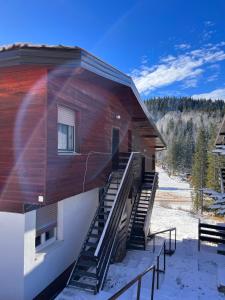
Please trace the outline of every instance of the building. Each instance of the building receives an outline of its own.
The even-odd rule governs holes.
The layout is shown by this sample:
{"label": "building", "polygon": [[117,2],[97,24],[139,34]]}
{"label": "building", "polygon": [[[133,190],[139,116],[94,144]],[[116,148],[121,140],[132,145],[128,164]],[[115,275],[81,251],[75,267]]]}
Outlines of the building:
{"label": "building", "polygon": [[203,193],[208,196],[215,201],[213,203],[209,208],[217,215],[219,215],[224,216],[225,212],[225,159],[224,161],[225,153],[225,118],[224,118],[220,127],[218,131],[213,151],[212,151],[215,155],[216,161],[217,159],[217,164],[215,165],[219,168],[215,168],[215,178],[217,178],[219,183],[220,183],[220,191],[216,191],[207,189],[203,189]]}
{"label": "building", "polygon": [[[1,249],[0,274],[1,280],[0,299],[14,300],[33,299],[77,260],[79,253],[99,204],[102,188],[106,187],[112,170],[120,170],[119,185],[134,168],[132,160],[136,162],[137,168],[135,185],[133,179],[126,182],[127,190],[124,186],[115,195],[124,199],[131,194],[131,203],[126,223],[126,237],[133,206],[141,176],[154,177],[155,151],[163,149],[165,144],[142,102],[131,78],[82,49],[78,47],[48,46],[38,46],[26,44],[18,44],[0,48],[0,138],[2,142],[0,149],[0,186],[1,190],[0,207],[0,223]],[[121,219],[124,214],[125,201],[119,209],[117,227],[121,224]],[[125,161],[122,161],[119,153],[123,153]],[[131,186],[137,187],[136,191],[131,192]],[[130,152],[138,152],[131,157]]]}

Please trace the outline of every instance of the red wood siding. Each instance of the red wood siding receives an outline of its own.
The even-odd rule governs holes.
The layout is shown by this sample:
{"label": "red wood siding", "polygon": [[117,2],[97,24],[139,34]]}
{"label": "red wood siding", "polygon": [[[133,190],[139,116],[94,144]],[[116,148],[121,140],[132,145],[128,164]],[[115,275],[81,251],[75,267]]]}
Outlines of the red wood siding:
{"label": "red wood siding", "polygon": [[[132,134],[139,135],[138,130],[134,130],[136,124],[132,123],[132,117],[137,112],[138,116],[142,113],[138,105],[128,106],[130,94],[125,92],[121,93],[121,86],[99,76],[91,77],[89,72],[76,72],[73,76],[48,71],[46,67],[24,67],[20,66],[1,70],[0,77],[0,138],[1,142],[0,153],[0,211],[7,211],[24,212],[24,204],[39,205],[38,196],[44,195],[44,204],[49,204],[83,192],[90,189],[103,186],[110,171],[111,165],[111,142],[113,126],[120,129],[120,151],[124,152],[128,151],[128,130],[132,130]],[[58,104],[66,106],[74,110],[76,122],[76,140],[78,155],[59,155],[57,149],[57,108]],[[155,145],[138,137],[137,150],[143,151],[147,149],[149,153],[154,153],[154,149],[148,150]],[[120,115],[120,119],[116,119],[116,115]]]}
{"label": "red wood siding", "polygon": [[[116,127],[120,129],[120,151],[128,151],[127,131],[131,126],[131,118],[121,103],[118,98],[104,88],[85,81],[79,80],[75,77],[68,79],[62,77],[54,78],[50,74],[48,84],[48,131],[47,177],[46,202],[51,203],[66,198],[90,189],[104,185],[106,179],[111,165],[111,142],[112,128]],[[77,131],[77,141],[79,150],[79,154],[75,155],[59,155],[57,152],[57,104],[64,105],[74,110],[76,117],[76,121],[78,118]],[[120,120],[115,118],[115,113],[121,116]],[[102,153],[89,153],[93,151]],[[85,175],[86,165],[87,166],[86,177]]]}
{"label": "red wood siding", "polygon": [[44,109],[46,96],[45,79],[46,70],[39,68],[27,68],[17,67],[19,68],[1,69],[0,76],[0,138],[1,142],[0,153],[0,190],[1,194],[0,201],[0,210],[23,212],[23,203],[37,203],[38,195],[44,195],[45,165],[46,156],[45,147],[45,138],[46,140],[45,130]]}

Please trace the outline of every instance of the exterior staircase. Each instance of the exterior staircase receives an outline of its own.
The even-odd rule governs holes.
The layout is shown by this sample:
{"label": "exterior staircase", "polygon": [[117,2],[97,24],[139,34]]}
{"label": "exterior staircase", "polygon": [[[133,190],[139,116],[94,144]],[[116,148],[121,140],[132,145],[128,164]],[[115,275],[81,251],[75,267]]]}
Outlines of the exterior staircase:
{"label": "exterior staircase", "polygon": [[117,170],[112,172],[110,175],[101,197],[99,205],[83,245],[76,263],[71,274],[67,286],[87,290],[96,294],[102,287],[106,278],[110,262],[113,254],[114,246],[120,221],[124,207],[132,185],[132,181],[133,177],[132,172],[132,166],[135,159],[135,155],[126,153],[120,153]]}
{"label": "exterior staircase", "polygon": [[147,239],[152,211],[154,202],[156,189],[158,185],[158,174],[154,172],[145,172],[144,174],[143,183],[141,184],[140,191],[137,196],[135,203],[133,207],[130,229],[130,233],[127,245],[128,249],[141,250],[145,250],[146,248]]}

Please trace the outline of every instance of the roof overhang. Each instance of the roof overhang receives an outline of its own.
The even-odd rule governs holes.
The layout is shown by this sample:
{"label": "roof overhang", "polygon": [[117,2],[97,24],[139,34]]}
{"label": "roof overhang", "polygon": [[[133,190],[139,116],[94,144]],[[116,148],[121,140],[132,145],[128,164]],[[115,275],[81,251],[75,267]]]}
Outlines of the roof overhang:
{"label": "roof overhang", "polygon": [[[127,87],[131,90],[139,106],[143,113],[143,117],[135,121],[143,127],[143,138],[147,140],[150,139],[155,139],[154,148],[157,150],[163,150],[166,148],[166,144],[158,130],[147,109],[147,108],[141,99],[137,89],[131,77],[127,75],[110,65],[104,62],[85,50],[79,47],[55,46],[24,44],[16,44],[12,45],[6,46],[0,48],[0,68],[21,65],[34,65],[59,66],[59,65],[73,68],[76,67],[83,69],[98,75],[116,83]],[[146,129],[151,129],[150,131]]]}

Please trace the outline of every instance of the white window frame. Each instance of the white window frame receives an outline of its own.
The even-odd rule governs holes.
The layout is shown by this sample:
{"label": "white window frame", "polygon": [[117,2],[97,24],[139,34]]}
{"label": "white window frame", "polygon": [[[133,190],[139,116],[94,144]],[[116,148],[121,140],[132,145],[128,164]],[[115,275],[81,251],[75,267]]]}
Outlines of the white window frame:
{"label": "white window frame", "polygon": [[[47,229],[47,230],[38,235],[37,234],[36,232],[36,239],[39,235],[41,240],[39,245],[35,247],[35,248],[37,252],[50,245],[56,241],[57,239],[57,226],[54,226]],[[48,239],[46,239],[46,234],[51,231],[52,230],[53,230],[53,234],[52,238]]]}
{"label": "white window frame", "polygon": [[[57,208],[56,213],[57,213],[56,222],[53,223],[45,228],[41,229],[41,231],[39,234],[36,226],[35,243],[35,249],[37,253],[46,247],[52,244],[58,240],[58,229],[59,223],[58,225],[59,217],[59,207],[57,202],[56,204]],[[40,244],[36,246],[36,238],[39,237],[40,237]],[[53,233],[52,237],[48,239],[47,238],[47,234],[51,234],[49,233]],[[37,217],[37,211],[36,213],[36,219]],[[36,223],[37,225],[37,220]]]}
{"label": "white window frame", "polygon": [[[76,153],[75,148],[76,150],[76,144],[75,140],[76,134],[76,128],[75,111],[65,106],[59,105],[57,107],[57,116],[58,114],[57,121],[57,148],[58,154],[72,154]],[[66,140],[67,147],[66,149],[62,148],[60,150],[59,145],[59,129],[60,125],[62,129],[62,125],[67,132],[66,135],[67,142]],[[73,140],[72,143],[72,147],[73,148],[69,149],[69,130],[71,130],[72,128],[72,136]],[[63,115],[63,110],[65,115],[64,117]],[[68,116],[68,117],[66,116],[67,114]]]}

